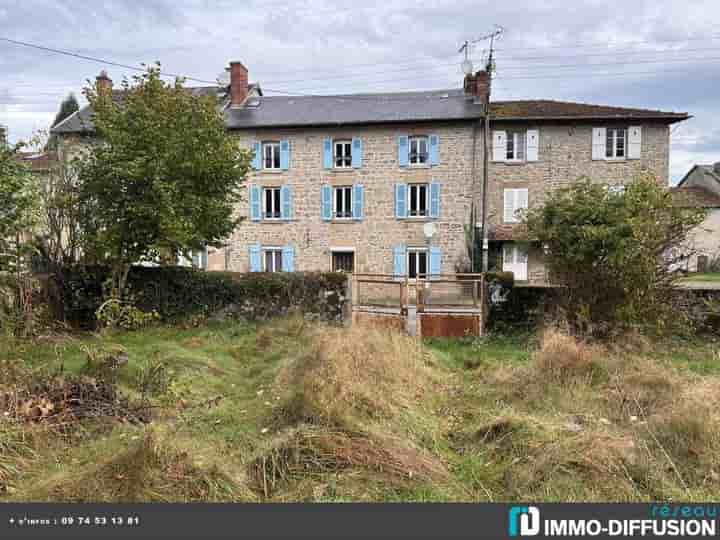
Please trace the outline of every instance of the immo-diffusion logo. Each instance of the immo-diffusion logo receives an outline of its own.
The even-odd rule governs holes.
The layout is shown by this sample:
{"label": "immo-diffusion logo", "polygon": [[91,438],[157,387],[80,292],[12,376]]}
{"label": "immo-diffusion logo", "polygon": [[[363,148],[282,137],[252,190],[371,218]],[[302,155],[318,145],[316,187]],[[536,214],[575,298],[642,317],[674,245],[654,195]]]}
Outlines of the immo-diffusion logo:
{"label": "immo-diffusion logo", "polygon": [[512,537],[518,536],[534,536],[540,533],[540,517],[539,508],[532,506],[525,507],[521,506],[514,506],[509,509],[508,535]]}

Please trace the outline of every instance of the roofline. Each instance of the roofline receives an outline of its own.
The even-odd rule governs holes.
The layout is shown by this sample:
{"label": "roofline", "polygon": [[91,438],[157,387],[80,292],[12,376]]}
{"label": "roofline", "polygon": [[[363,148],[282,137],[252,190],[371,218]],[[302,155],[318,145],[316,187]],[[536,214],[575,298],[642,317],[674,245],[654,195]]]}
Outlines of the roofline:
{"label": "roofline", "polygon": [[504,117],[490,116],[490,121],[541,121],[545,120],[554,121],[566,120],[570,121],[575,120],[604,120],[608,121],[617,120],[671,120],[671,123],[687,120],[694,117],[686,113],[670,113],[668,114],[663,114],[640,116],[636,116],[632,114],[621,114],[609,116],[607,115],[595,115],[563,116],[559,115],[553,116],[526,116]]}
{"label": "roofline", "polygon": [[50,131],[51,133],[55,132],[55,130],[61,126],[69,120],[80,113],[85,107],[83,107],[83,108],[73,112],[73,113],[51,128]]}
{"label": "roofline", "polygon": [[260,129],[281,128],[285,129],[290,128],[298,128],[325,127],[329,126],[334,127],[372,125],[395,124],[422,123],[441,122],[474,122],[484,118],[480,114],[479,116],[456,118],[407,119],[388,119],[373,121],[335,122],[324,122],[306,123],[300,124],[296,123],[286,124],[273,124],[227,127],[228,131],[234,131]]}
{"label": "roofline", "polygon": [[673,188],[678,188],[682,186],[684,182],[688,179],[695,169],[699,167],[699,165],[698,164],[694,164],[690,169],[683,177]]}

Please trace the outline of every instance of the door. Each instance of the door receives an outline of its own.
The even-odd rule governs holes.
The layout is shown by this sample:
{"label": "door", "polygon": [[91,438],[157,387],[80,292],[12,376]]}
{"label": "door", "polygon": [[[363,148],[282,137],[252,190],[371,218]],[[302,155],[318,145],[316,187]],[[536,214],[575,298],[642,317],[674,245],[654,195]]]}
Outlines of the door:
{"label": "door", "polygon": [[527,268],[528,255],[527,254],[527,246],[525,245],[514,243],[506,243],[503,247],[503,271],[509,272],[513,272],[515,281],[527,281],[528,277]]}

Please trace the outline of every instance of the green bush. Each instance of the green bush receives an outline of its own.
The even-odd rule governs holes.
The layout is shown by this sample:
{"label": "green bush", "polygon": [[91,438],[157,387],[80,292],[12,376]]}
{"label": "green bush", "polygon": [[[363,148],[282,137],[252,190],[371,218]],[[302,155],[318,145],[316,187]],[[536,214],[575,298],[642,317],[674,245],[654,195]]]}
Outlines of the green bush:
{"label": "green bush", "polygon": [[[346,275],[338,273],[253,273],[209,272],[183,267],[135,267],[131,268],[128,280],[129,293],[135,307],[145,312],[155,311],[163,322],[178,322],[195,317],[230,315],[253,320],[282,315],[294,309],[328,320],[341,319],[346,295]],[[52,280],[49,288],[54,310],[57,317],[75,326],[96,327],[95,313],[102,303],[104,285],[111,274],[108,268],[79,266],[65,269]]]}

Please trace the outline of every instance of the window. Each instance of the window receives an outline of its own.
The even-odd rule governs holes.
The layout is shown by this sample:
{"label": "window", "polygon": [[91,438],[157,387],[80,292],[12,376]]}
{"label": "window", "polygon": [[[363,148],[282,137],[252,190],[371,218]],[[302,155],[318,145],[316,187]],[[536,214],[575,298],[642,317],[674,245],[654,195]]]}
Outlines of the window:
{"label": "window", "polygon": [[626,148],[627,130],[623,128],[607,128],[606,133],[606,158],[615,159],[621,159],[626,157]]}
{"label": "window", "polygon": [[333,216],[336,218],[344,219],[353,217],[352,212],[352,186],[334,187],[334,207]]}
{"label": "window", "polygon": [[332,254],[332,270],[335,272],[346,272],[350,273],[354,272],[354,253],[351,251],[334,251]]}
{"label": "window", "polygon": [[528,188],[516,188],[514,189],[505,189],[503,195],[504,199],[503,203],[504,207],[503,219],[505,223],[519,223],[521,220],[521,213],[528,208]]}
{"label": "window", "polygon": [[507,243],[503,245],[503,271],[508,272],[513,272],[515,281],[526,281],[528,278],[528,255],[527,246],[525,245],[514,243]]}
{"label": "window", "polygon": [[334,164],[335,168],[350,168],[352,164],[352,145],[351,141],[334,141]]}
{"label": "window", "polygon": [[409,137],[409,163],[412,165],[422,165],[428,163],[428,137],[424,136]]}
{"label": "window", "polygon": [[428,261],[427,254],[427,250],[423,248],[415,248],[417,249],[410,248],[407,252],[407,259],[408,277],[412,279],[417,278],[425,278],[427,275],[427,267]]}
{"label": "window", "polygon": [[265,219],[280,219],[281,215],[281,188],[277,187],[271,188],[263,188],[263,215]]}
{"label": "window", "polygon": [[410,184],[408,187],[408,217],[424,217],[428,215],[428,192],[429,194],[428,184]]}
{"label": "window", "polygon": [[526,134],[525,131],[507,131],[506,154],[506,161],[523,161],[525,157]]}
{"label": "window", "polygon": [[263,169],[272,170],[280,170],[280,142],[264,142],[262,145],[263,165]]}
{"label": "window", "polygon": [[282,272],[282,250],[274,248],[264,249],[264,272]]}

